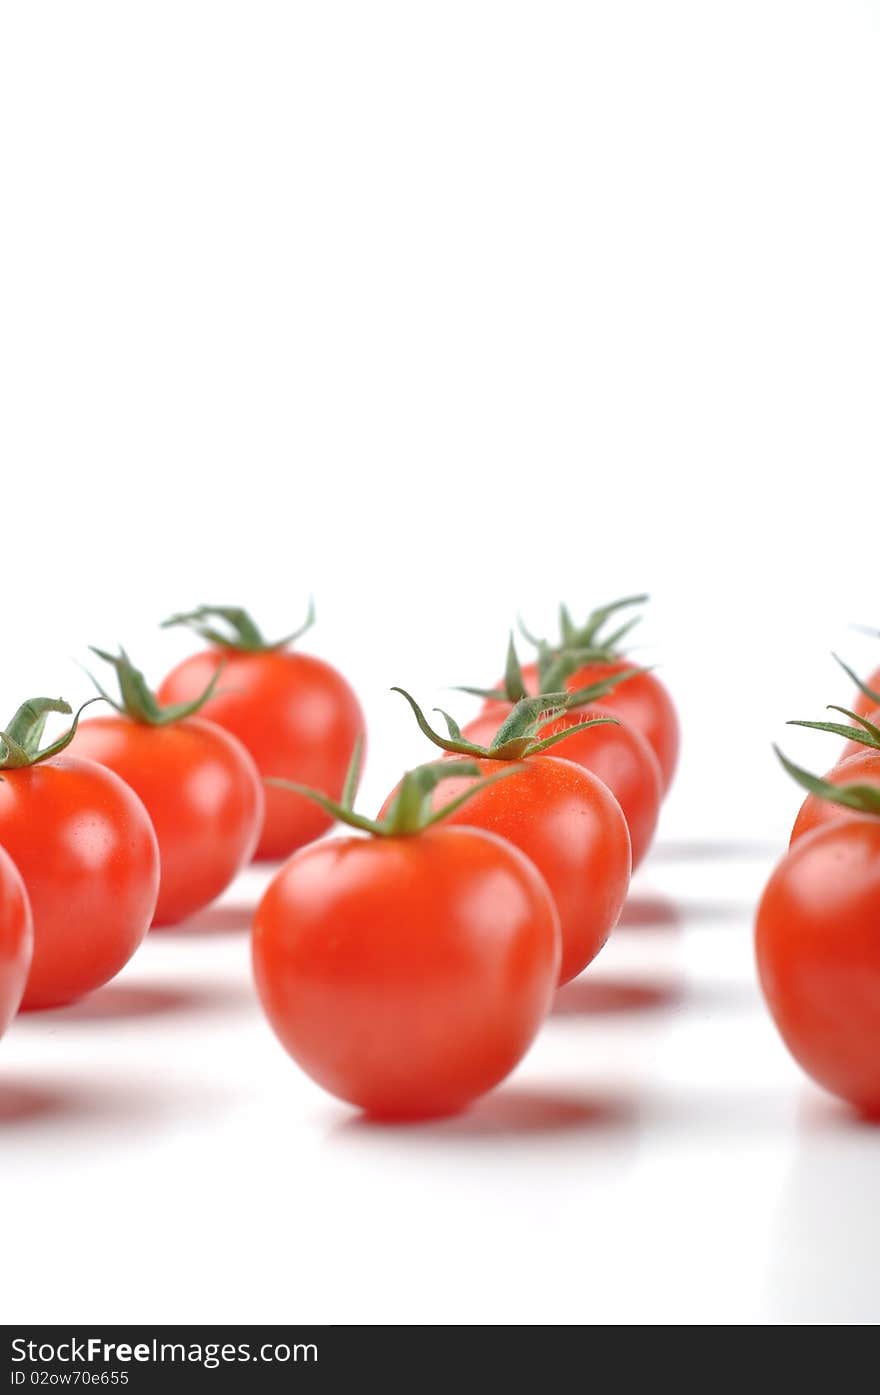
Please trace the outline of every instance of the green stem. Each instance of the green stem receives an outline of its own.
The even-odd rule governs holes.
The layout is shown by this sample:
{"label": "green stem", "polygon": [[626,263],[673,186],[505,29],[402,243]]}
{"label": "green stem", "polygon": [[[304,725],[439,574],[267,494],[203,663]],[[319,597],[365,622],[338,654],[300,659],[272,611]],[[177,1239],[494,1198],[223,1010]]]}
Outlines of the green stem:
{"label": "green stem", "polygon": [[[314,599],[310,598],[305,621],[295,630],[275,641],[268,641],[248,611],[240,607],[203,605],[192,611],[174,614],[162,622],[162,628],[185,626],[213,646],[248,654],[277,651],[294,644],[315,622]],[[219,630],[213,621],[218,621],[227,628]]]}
{"label": "green stem", "polygon": [[436,745],[447,752],[465,755],[486,756],[485,748],[464,739],[457,724],[450,716],[441,709],[437,709],[444,717],[450,730],[450,737],[444,738],[432,728],[416,700],[405,690],[394,685],[390,691],[400,693],[409,704],[420,730]]}
{"label": "green stem", "polygon": [[515,703],[528,696],[512,632],[509,638],[505,669],[504,690],[508,700]]}
{"label": "green stem", "polygon": [[300,795],[316,804],[335,820],[357,829],[374,834],[384,832],[379,822],[358,814],[344,804],[334,800],[322,792],[305,785],[278,777],[264,777],[264,783],[273,787]]}
{"label": "green stem", "polygon": [[353,806],[359,784],[361,771],[363,748],[363,737],[359,734],[356,739],[343,787],[341,802],[343,808],[351,810]]}
{"label": "green stem", "polygon": [[171,725],[196,714],[212,698],[225,666],[220,664],[199,696],[190,701],[162,706],[144,676],[121,647],[118,656],[90,645],[91,652],[114,668],[119,686],[120,697],[117,701],[107,693],[98,680],[87,670],[88,675],[100,694],[115,710],[139,723],[154,726]]}
{"label": "green stem", "polygon": [[[595,609],[591,613],[583,627],[575,633],[574,647],[589,646],[595,643],[608,619],[623,609],[627,609],[633,606],[646,604],[650,599],[647,592],[622,598]],[[624,628],[624,633],[633,627],[637,620],[632,620]],[[611,640],[602,640],[602,647],[611,647]]]}
{"label": "green stem", "polygon": [[447,752],[485,759],[518,762],[529,756],[539,754],[580,731],[602,724],[619,724],[615,717],[605,716],[576,723],[546,738],[541,738],[540,732],[570,709],[572,695],[564,692],[526,698],[517,703],[501,724],[490,746],[484,746],[465,740],[455,720],[440,709],[449,729],[449,737],[444,737],[431,726],[416,700],[404,689],[395,687],[391,690],[400,693],[409,704],[420,730],[436,745]]}
{"label": "green stem", "polygon": [[264,783],[301,795],[319,806],[334,819],[350,827],[381,837],[413,836],[444,820],[482,789],[514,773],[519,767],[513,765],[476,781],[447,805],[436,811],[431,811],[431,800],[434,790],[442,781],[454,778],[479,776],[479,767],[472,761],[439,761],[417,767],[404,775],[386,819],[374,820],[356,813],[344,802],[337,802],[313,788],[270,776]]}
{"label": "green stem", "polygon": [[634,617],[609,634],[605,629],[607,622],[621,610],[646,603],[650,597],[645,593],[621,598],[593,610],[581,627],[575,623],[567,606],[563,603],[559,609],[559,638],[554,645],[535,636],[519,621],[520,632],[537,649],[539,671],[548,670],[547,686],[558,685],[560,676],[549,672],[551,665],[564,656],[581,652],[580,664],[594,660],[609,661],[620,658],[620,644],[642,617]]}
{"label": "green stem", "polygon": [[58,738],[47,747],[39,749],[48,713],[71,715],[72,707],[62,699],[35,698],[24,702],[17,710],[7,728],[0,732],[0,769],[11,770],[25,768],[45,761],[62,752],[74,739],[82,712],[93,703],[103,700],[100,696],[88,700],[78,709],[69,728]]}
{"label": "green stem", "polygon": [[[619,655],[606,649],[551,650],[543,641],[536,641],[538,648],[538,696],[549,697],[563,689],[567,679],[582,666],[591,663],[610,663],[618,659]],[[493,701],[506,701],[515,704],[528,696],[512,633],[508,645],[503,688],[486,689],[460,684],[455,690]],[[634,666],[611,675],[577,691],[570,706],[583,706],[600,700],[621,683],[650,670]]]}

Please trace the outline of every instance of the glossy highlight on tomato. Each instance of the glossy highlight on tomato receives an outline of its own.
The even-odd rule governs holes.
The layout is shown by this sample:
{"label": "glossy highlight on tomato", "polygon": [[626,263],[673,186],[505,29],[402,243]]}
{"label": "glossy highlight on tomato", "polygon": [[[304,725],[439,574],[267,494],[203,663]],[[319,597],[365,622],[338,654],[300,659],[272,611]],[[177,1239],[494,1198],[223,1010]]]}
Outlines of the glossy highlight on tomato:
{"label": "glossy highlight on tomato", "polygon": [[0,1037],[4,1033],[18,1010],[23,995],[32,956],[33,940],[32,918],[29,901],[21,876],[5,849],[0,848]]}
{"label": "glossy highlight on tomato", "polygon": [[530,861],[502,839],[481,831],[440,825],[407,836],[333,839],[296,852],[271,882],[256,912],[253,931],[253,963],[258,992],[270,1022],[287,1051],[309,1075],[332,1094],[379,1117],[402,1120],[458,1112],[505,1077],[525,1053],[548,1010],[558,976],[560,943],[558,916],[549,891]]}
{"label": "glossy highlight on tomato", "polygon": [[756,949],[761,987],[777,1026],[792,1055],[816,1082],[862,1111],[876,1117],[880,1107],[880,818],[864,816],[818,826],[797,840],[772,874],[757,912]]}

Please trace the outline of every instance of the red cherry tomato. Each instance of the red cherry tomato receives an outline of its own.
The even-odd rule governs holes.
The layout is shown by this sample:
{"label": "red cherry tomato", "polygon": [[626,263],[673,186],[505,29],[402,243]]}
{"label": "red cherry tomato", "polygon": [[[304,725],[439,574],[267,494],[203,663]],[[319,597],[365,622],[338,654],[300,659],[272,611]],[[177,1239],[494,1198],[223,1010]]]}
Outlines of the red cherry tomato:
{"label": "red cherry tomato", "polygon": [[880,818],[858,817],[824,825],[798,840],[771,876],[758,911],[756,939],[758,966],[763,991],[777,1026],[792,1055],[815,1081],[860,1109],[876,1114],[880,1105]]}
{"label": "red cherry tomato", "polygon": [[73,1000],[106,983],[125,965],[146,934],[156,903],[159,881],[159,856],[156,837],[144,806],[130,787],[112,771],[90,760],[63,755],[20,769],[4,769],[0,781],[0,843],[8,850],[24,881],[33,914],[34,952],[22,1005],[27,1008],[53,1007]]}
{"label": "red cherry tomato", "polygon": [[[652,748],[659,763],[663,792],[669,789],[677,764],[680,740],[678,716],[669,692],[652,672],[634,672],[633,676],[602,697],[601,706],[641,734]],[[566,680],[566,689],[574,692],[636,667],[623,659],[612,662],[598,662],[582,666]],[[534,695],[539,691],[538,665],[532,663],[522,666],[522,675],[527,692]],[[511,705],[488,698],[484,710],[497,713],[509,711]],[[501,679],[496,686],[503,689],[505,683]]]}
{"label": "red cherry tomato", "polygon": [[5,1031],[18,1009],[22,998],[31,961],[33,938],[31,909],[21,876],[8,854],[0,847],[0,1036]]}
{"label": "red cherry tomato", "polygon": [[[201,715],[231,732],[248,749],[262,776],[276,776],[315,788],[338,800],[356,741],[364,736],[365,724],[359,702],[346,680],[332,666],[312,656],[284,649],[249,653],[217,648],[195,654],[178,665],[164,680],[157,694],[162,705],[193,700],[201,694],[220,665],[224,665],[217,691],[201,709]],[[266,789],[264,823],[255,856],[268,861],[282,857],[322,835],[332,824],[331,816],[305,798],[270,787]]]}
{"label": "red cherry tomato", "polygon": [[[575,733],[552,748],[552,756],[569,760],[589,770],[607,785],[619,803],[626,819],[630,834],[633,870],[638,866],[650,846],[657,824],[662,796],[662,786],[658,762],[650,745],[633,727],[621,722],[591,727]],[[563,713],[557,720],[542,727],[537,735],[543,739],[584,721],[597,719],[611,714],[604,704]],[[489,746],[497,731],[498,719],[486,711],[463,728],[463,737],[477,745]]]}
{"label": "red cherry tomato", "polygon": [[376,1115],[401,1118],[447,1114],[458,1110],[502,1080],[525,1053],[548,1009],[556,983],[560,951],[558,918],[548,889],[527,859],[500,839],[477,830],[439,826],[411,836],[336,839],[299,851],[276,875],[257,909],[253,935],[253,962],[258,991],[269,1020],[286,1049],[310,1076],[333,1094]]}
{"label": "red cherry tomato", "polygon": [[262,824],[264,801],[262,783],[254,762],[241,743],[216,724],[193,716],[167,725],[149,725],[118,714],[81,722],[71,749],[115,771],[136,792],[148,812],[158,839],[161,872],[153,925],[171,925],[186,918],[215,899],[253,855]]}
{"label": "red cherry tomato", "polygon": [[[880,752],[852,743],[855,747],[855,753],[840,761],[823,779],[834,785],[840,785],[857,783],[880,787]],[[811,793],[807,795],[799,811],[792,830],[791,844],[817,827],[849,819],[865,817],[856,811]]]}
{"label": "red cherry tomato", "polygon": [[[626,821],[618,803],[603,782],[582,767],[553,756],[528,756],[519,770],[479,791],[447,819],[447,824],[481,828],[506,838],[532,861],[548,885],[559,912],[562,941],[561,984],[574,977],[597,955],[618,919],[628,890],[631,867],[631,850]],[[433,792],[432,808],[444,808],[476,782],[477,776],[445,779]],[[481,779],[510,767],[508,762],[480,758],[476,763]],[[390,810],[396,789],[384,803],[383,815]]]}

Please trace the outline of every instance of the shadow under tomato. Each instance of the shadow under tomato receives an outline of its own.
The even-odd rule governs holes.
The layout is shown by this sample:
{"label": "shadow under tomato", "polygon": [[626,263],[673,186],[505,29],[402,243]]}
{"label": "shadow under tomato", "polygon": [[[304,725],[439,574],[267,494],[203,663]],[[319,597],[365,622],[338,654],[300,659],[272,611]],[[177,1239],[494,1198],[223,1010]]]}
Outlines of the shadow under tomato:
{"label": "shadow under tomato", "polygon": [[684,990],[681,984],[619,977],[592,977],[588,974],[558,989],[551,1013],[555,1016],[570,1016],[638,1013],[676,1007],[684,1001]]}
{"label": "shadow under tomato", "polygon": [[679,930],[682,925],[682,917],[680,907],[670,899],[662,895],[650,894],[634,894],[629,896],[623,908],[618,924],[618,928],[633,929]]}
{"label": "shadow under tomato", "polygon": [[141,1020],[172,1015],[199,1014],[235,1011],[256,1001],[247,984],[201,983],[197,986],[131,985],[113,982],[75,1003],[63,1007],[24,1013],[21,1019],[23,1023],[50,1020],[54,1026],[66,1022],[83,1023],[134,1020]]}
{"label": "shadow under tomato", "polygon": [[496,1090],[478,1100],[466,1111],[446,1118],[398,1120],[381,1118],[360,1114],[346,1120],[334,1131],[340,1134],[366,1136],[410,1135],[422,1139],[466,1139],[525,1138],[545,1135],[618,1129],[634,1121],[635,1111],[631,1102],[621,1097],[557,1089],[542,1089],[511,1086]]}
{"label": "shadow under tomato", "polygon": [[688,839],[684,840],[662,840],[653,846],[649,855],[650,860],[667,862],[680,861],[718,861],[738,859],[761,859],[780,856],[782,851],[779,843],[764,839],[749,840],[745,839]]}
{"label": "shadow under tomato", "polygon": [[209,906],[184,921],[172,925],[152,927],[150,934],[154,936],[162,936],[164,940],[243,934],[250,932],[256,904],[223,903]]}
{"label": "shadow under tomato", "polygon": [[582,976],[558,990],[551,1011],[553,1017],[627,1016],[631,1014],[671,1012],[680,1009],[711,1013],[761,1009],[761,998],[756,984],[749,980],[733,979],[711,979],[677,980],[664,978],[628,977],[621,975],[594,974],[587,970]]}
{"label": "shadow under tomato", "polygon": [[635,893],[627,899],[616,928],[636,932],[652,930],[677,932],[685,927],[708,927],[718,925],[751,922],[755,908],[753,903],[730,900],[684,899],[676,901],[661,895]]}
{"label": "shadow under tomato", "polygon": [[78,1085],[59,1080],[31,1079],[13,1079],[0,1078],[0,1135],[9,1139],[21,1131],[43,1127],[89,1125],[102,1122],[115,1128],[121,1126],[129,1127],[138,1123],[153,1124],[163,1111],[163,1100],[161,1095],[128,1082],[123,1086],[100,1084]]}
{"label": "shadow under tomato", "polygon": [[798,1119],[801,1132],[806,1135],[836,1134],[842,1136],[848,1134],[863,1134],[866,1138],[880,1130],[880,1108],[874,1111],[856,1107],[843,1100],[821,1091],[821,1086],[810,1089],[801,1103]]}
{"label": "shadow under tomato", "polygon": [[70,1102],[62,1089],[38,1083],[17,1083],[3,1078],[0,1082],[0,1130],[8,1125],[61,1116],[70,1111]]}

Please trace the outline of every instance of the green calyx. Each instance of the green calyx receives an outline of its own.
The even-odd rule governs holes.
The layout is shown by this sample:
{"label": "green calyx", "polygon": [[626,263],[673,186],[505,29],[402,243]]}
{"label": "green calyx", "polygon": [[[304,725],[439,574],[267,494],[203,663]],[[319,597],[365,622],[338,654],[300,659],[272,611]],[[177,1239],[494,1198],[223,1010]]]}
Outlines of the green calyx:
{"label": "green calyx", "polygon": [[[818,797],[862,813],[880,815],[880,788],[856,782],[838,785],[808,772],[785,757],[778,747],[774,746],[774,751],[786,771],[800,786]],[[829,733],[857,743],[869,749],[880,751],[880,726],[850,709],[830,704],[827,710],[836,712],[849,719],[848,723],[799,720],[791,720],[788,724]],[[833,657],[857,688],[880,707],[880,696],[862,682],[851,668],[835,654]]]}
{"label": "green calyx", "polygon": [[857,782],[836,785],[801,768],[786,757],[778,747],[774,746],[774,752],[785,770],[801,787],[820,798],[860,813],[880,816],[880,788]]}
{"label": "green calyx", "polygon": [[440,810],[431,810],[432,793],[442,781],[463,776],[479,776],[479,768],[475,763],[439,761],[418,766],[404,775],[386,817],[378,821],[356,813],[352,806],[359,779],[363,743],[359,739],[355,746],[341,798],[338,802],[310,787],[274,777],[267,777],[265,783],[300,795],[312,801],[337,821],[377,837],[394,837],[415,835],[441,822],[481,790],[516,772],[516,765],[479,780]]}
{"label": "green calyx", "polygon": [[[538,696],[549,698],[559,695],[568,677],[588,662],[607,662],[616,657],[601,650],[552,651],[542,642],[538,640]],[[485,689],[469,686],[460,686],[455,690],[486,699],[516,703],[530,696],[527,691],[513,635],[510,634],[507,652],[503,687],[498,689]],[[649,670],[634,666],[566,695],[569,707],[582,707],[599,701],[621,683]]]}
{"label": "green calyx", "polygon": [[562,604],[559,609],[559,636],[555,642],[536,637],[520,619],[518,623],[521,634],[537,651],[537,661],[542,690],[547,691],[560,686],[578,668],[590,662],[614,662],[621,657],[621,646],[624,639],[641,620],[641,616],[635,616],[609,632],[609,623],[621,610],[646,603],[649,598],[646,593],[618,599],[593,610],[582,625],[576,625],[566,605]]}
{"label": "green calyx", "polygon": [[640,615],[630,619],[611,633],[607,633],[608,622],[622,610],[648,603],[649,594],[643,593],[618,599],[592,611],[582,626],[575,625],[565,604],[560,605],[559,614],[560,635],[557,647],[561,649],[598,649],[617,654],[623,640],[641,620]]}
{"label": "green calyx", "polygon": [[400,693],[409,703],[421,731],[436,745],[445,751],[475,758],[517,762],[550,749],[559,742],[580,731],[603,724],[619,725],[615,717],[605,716],[579,722],[545,738],[540,737],[542,730],[572,708],[577,695],[562,692],[521,699],[500,725],[490,746],[486,747],[466,740],[454,719],[442,709],[437,709],[446,721],[449,736],[445,737],[432,728],[419,705],[411,695],[400,687],[393,687],[392,691]]}
{"label": "green calyx", "polygon": [[101,698],[92,698],[82,705],[73,717],[70,727],[54,742],[42,749],[40,747],[48,715],[52,713],[72,715],[71,705],[62,699],[34,698],[25,702],[19,707],[5,730],[0,731],[0,769],[9,770],[25,768],[47,760],[63,751],[74,739],[82,711]]}
{"label": "green calyx", "polygon": [[647,603],[650,597],[645,593],[618,599],[593,610],[582,625],[576,625],[567,606],[561,603],[559,610],[559,635],[555,645],[535,637],[520,620],[519,627],[524,637],[537,648],[544,645],[552,652],[583,650],[619,657],[620,646],[625,638],[640,621],[642,616],[635,616],[608,634],[607,624],[622,610]]}
{"label": "green calyx", "polygon": [[90,672],[89,675],[100,695],[118,712],[136,722],[153,726],[167,726],[194,715],[203,707],[214,693],[222,672],[222,666],[216,670],[204,691],[196,698],[190,701],[161,706],[155,694],[149,686],[143,673],[134,665],[124,649],[120,648],[118,656],[90,645],[92,654],[114,667],[119,687],[119,699],[114,699]]}
{"label": "green calyx", "polygon": [[[787,724],[825,731],[846,738],[870,748],[880,749],[880,727],[855,711],[830,703],[827,710],[837,712],[850,719],[856,725],[846,725],[841,723],[794,720]],[[837,654],[831,655],[857,688],[880,708],[880,695],[866,685],[846,663]]]}
{"label": "green calyx", "polygon": [[[268,641],[248,612],[244,608],[202,605],[193,611],[177,613],[162,622],[162,628],[181,626],[188,628],[212,645],[237,652],[250,654],[277,651],[292,645],[311,628],[315,621],[315,603],[310,597],[306,619],[299,628],[275,641]],[[224,627],[218,629],[217,621]]]}

